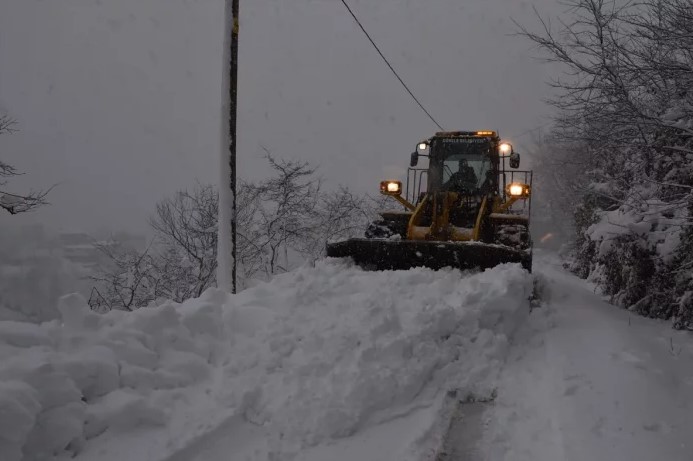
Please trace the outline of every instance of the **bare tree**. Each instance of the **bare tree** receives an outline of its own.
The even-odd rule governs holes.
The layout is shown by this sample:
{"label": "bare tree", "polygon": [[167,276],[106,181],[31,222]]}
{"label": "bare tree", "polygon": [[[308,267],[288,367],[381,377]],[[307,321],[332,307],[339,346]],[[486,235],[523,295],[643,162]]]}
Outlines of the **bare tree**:
{"label": "bare tree", "polygon": [[378,208],[377,201],[367,196],[356,194],[344,187],[331,191],[323,190],[323,184],[314,167],[305,162],[276,160],[266,148],[266,158],[273,170],[273,175],[268,179],[255,184],[240,183],[238,198],[238,258],[245,278],[252,278],[263,272],[266,277],[292,269],[293,264],[305,261],[314,261],[324,256],[325,246],[329,240],[347,238],[362,234],[368,223],[375,215]]}
{"label": "bare tree", "polygon": [[[0,207],[11,214],[16,214],[30,211],[40,206],[47,204],[46,197],[51,190],[30,192],[24,195],[9,192],[4,189],[8,182],[8,178],[19,176],[22,174],[15,167],[0,160]],[[0,135],[5,134],[11,134],[16,132],[16,121],[8,116],[2,115],[0,118]]]}
{"label": "bare tree", "polygon": [[156,213],[150,220],[150,225],[158,233],[157,242],[163,249],[158,258],[165,268],[163,273],[170,277],[175,274],[166,285],[169,297],[173,299],[198,297],[208,288],[216,284],[219,195],[217,191],[212,185],[198,185],[191,191],[179,191],[173,197],[162,200],[156,206]]}
{"label": "bare tree", "polygon": [[250,192],[256,210],[249,232],[252,244],[258,256],[262,258],[265,272],[268,276],[289,270],[289,251],[298,249],[312,233],[318,204],[321,185],[320,179],[315,177],[316,170],[305,162],[275,160],[268,150],[266,158],[274,171],[274,176],[251,187]]}
{"label": "bare tree", "polygon": [[150,252],[150,247],[141,252],[127,248],[116,242],[110,242],[105,244],[96,244],[97,248],[107,257],[107,263],[95,274],[89,278],[98,284],[92,291],[89,304],[92,309],[100,312],[114,310],[132,311],[145,306],[157,299],[158,287],[161,278]]}
{"label": "bare tree", "polygon": [[239,180],[237,194],[237,245],[236,250],[239,274],[239,286],[243,286],[245,282],[264,270],[264,263],[261,233],[260,228],[256,224],[260,201],[260,197],[254,184]]}
{"label": "bare tree", "polygon": [[[267,151],[267,160],[274,171],[272,177],[258,183],[239,182],[237,198],[237,255],[242,284],[259,275],[268,278],[277,273],[290,270],[293,264],[323,257],[326,242],[331,239],[350,237],[362,233],[374,213],[376,201],[367,196],[357,195],[345,188],[325,193],[315,168],[304,162],[276,160]],[[144,252],[129,250],[115,243],[99,246],[100,250],[107,256],[107,263],[93,279],[97,283],[89,303],[97,311],[116,309],[130,310],[142,307],[157,299],[164,298],[179,302],[199,296],[208,288],[216,285],[219,194],[213,185],[198,185],[194,189],[176,192],[173,196],[159,202],[149,222],[156,234],[153,245]]]}
{"label": "bare tree", "polygon": [[156,276],[156,284],[152,286],[155,299],[169,299],[179,303],[191,298],[199,297],[201,293],[201,286],[207,285],[203,290],[216,284],[216,279],[201,281],[197,263],[192,260],[178,245],[164,245],[152,258]]}
{"label": "bare tree", "polygon": [[369,222],[376,218],[377,213],[381,208],[381,202],[366,195],[354,193],[344,186],[334,191],[320,193],[314,216],[311,234],[307,235],[300,248],[301,253],[313,261],[324,257],[327,243],[331,241],[342,240],[354,237],[362,237]]}

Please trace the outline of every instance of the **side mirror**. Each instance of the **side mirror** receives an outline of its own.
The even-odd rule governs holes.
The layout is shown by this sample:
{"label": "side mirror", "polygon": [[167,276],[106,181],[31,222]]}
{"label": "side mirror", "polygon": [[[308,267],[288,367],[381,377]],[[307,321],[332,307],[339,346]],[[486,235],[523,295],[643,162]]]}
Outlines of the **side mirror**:
{"label": "side mirror", "polygon": [[410,165],[412,167],[414,167],[418,165],[418,160],[419,156],[418,152],[414,152],[411,154]]}
{"label": "side mirror", "polygon": [[520,154],[514,152],[510,154],[509,159],[509,164],[511,168],[515,169],[519,168],[520,164]]}

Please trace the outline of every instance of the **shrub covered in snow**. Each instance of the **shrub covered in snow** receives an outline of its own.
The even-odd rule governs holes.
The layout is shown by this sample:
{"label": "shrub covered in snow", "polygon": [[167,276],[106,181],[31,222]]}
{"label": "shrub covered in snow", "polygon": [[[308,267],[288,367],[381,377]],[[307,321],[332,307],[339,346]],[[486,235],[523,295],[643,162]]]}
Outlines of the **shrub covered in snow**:
{"label": "shrub covered in snow", "polygon": [[592,209],[594,223],[585,227],[578,227],[577,243],[570,267],[579,276],[590,279],[600,285],[604,293],[610,296],[612,302],[646,316],[672,320],[676,328],[692,328],[690,307],[684,298],[689,289],[687,282],[691,278],[690,245],[690,231],[680,224],[688,217],[682,213],[677,217],[669,215],[670,207],[661,202],[641,204],[636,210],[633,206],[622,205],[610,212],[597,208]]}
{"label": "shrub covered in snow", "polygon": [[[689,226],[681,233],[681,240],[678,253],[671,264],[672,270],[663,277],[661,277],[661,286],[666,288],[673,287],[670,291],[672,294],[669,299],[673,311],[672,315],[675,321],[675,327],[682,328],[693,329],[693,226]],[[693,217],[693,205],[689,211]]]}

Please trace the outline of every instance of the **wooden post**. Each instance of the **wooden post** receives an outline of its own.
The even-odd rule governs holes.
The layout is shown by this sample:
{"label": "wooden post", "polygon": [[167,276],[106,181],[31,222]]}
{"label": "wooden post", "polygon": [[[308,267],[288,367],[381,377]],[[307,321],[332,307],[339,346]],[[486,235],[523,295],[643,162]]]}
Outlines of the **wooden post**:
{"label": "wooden post", "polygon": [[221,118],[220,131],[221,138],[220,151],[220,173],[219,194],[218,251],[217,284],[219,288],[233,293],[237,293],[237,266],[236,235],[237,231],[236,202],[237,175],[236,168],[237,129],[238,46],[239,24],[239,0],[224,0],[224,34]]}
{"label": "wooden post", "polygon": [[233,0],[233,29],[231,33],[231,84],[230,88],[231,94],[231,112],[229,115],[229,133],[231,137],[231,142],[229,145],[229,165],[231,168],[231,189],[233,192],[233,201],[231,207],[231,257],[233,258],[232,279],[232,293],[236,293],[238,272],[238,264],[236,256],[236,171],[236,149],[238,109],[238,28],[240,19],[239,14],[239,0]]}
{"label": "wooden post", "polygon": [[238,72],[238,48],[239,26],[239,0],[232,0],[232,8],[233,24],[231,35],[230,82],[229,90],[230,96],[229,133],[230,141],[229,146],[230,186],[233,196],[231,207],[231,237],[232,277],[232,294],[237,292],[237,257],[236,245],[237,241],[236,237],[237,233],[237,201],[236,197],[237,189],[236,159],[237,149],[237,116]]}

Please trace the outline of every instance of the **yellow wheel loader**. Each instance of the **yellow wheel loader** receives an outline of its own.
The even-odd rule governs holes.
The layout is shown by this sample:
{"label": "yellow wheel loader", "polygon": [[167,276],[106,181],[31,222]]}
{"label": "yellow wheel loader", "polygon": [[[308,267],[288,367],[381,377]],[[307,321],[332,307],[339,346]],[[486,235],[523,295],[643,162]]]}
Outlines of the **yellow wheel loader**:
{"label": "yellow wheel loader", "polygon": [[[532,185],[532,171],[519,171],[520,157],[509,143],[502,142],[496,131],[439,132],[418,145],[411,157],[404,195],[402,182],[397,180],[381,181],[380,192],[397,200],[403,207],[402,211],[380,212],[381,219],[371,223],[365,231],[365,237],[327,244],[327,257],[349,257],[365,269],[386,270],[407,269],[420,266],[436,269],[447,267],[462,269],[485,269],[504,263],[519,263],[530,272],[532,267],[532,244],[529,231]],[[417,167],[422,157],[427,159],[427,167]]]}

